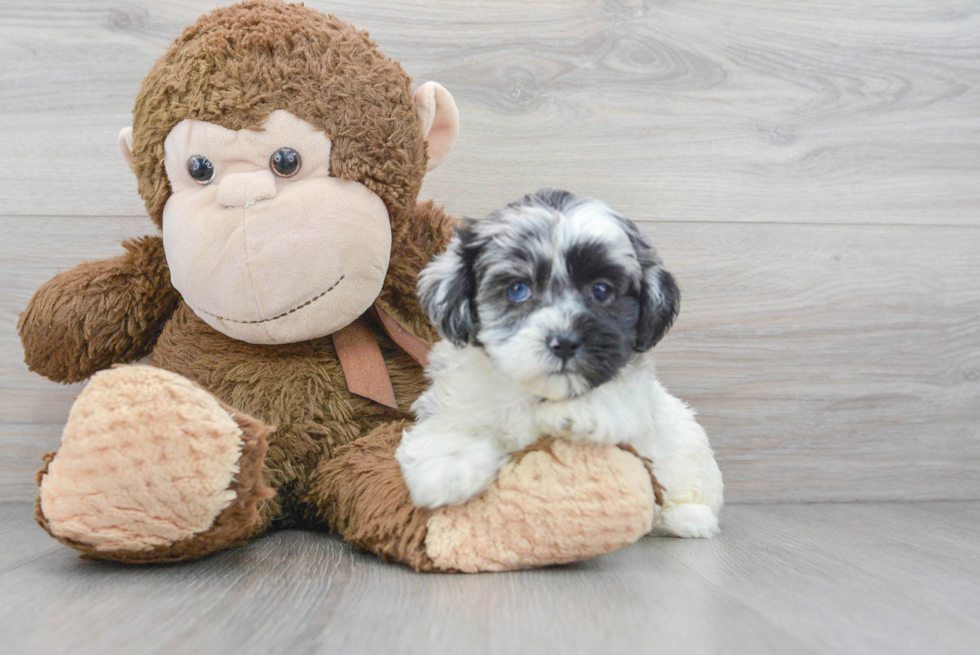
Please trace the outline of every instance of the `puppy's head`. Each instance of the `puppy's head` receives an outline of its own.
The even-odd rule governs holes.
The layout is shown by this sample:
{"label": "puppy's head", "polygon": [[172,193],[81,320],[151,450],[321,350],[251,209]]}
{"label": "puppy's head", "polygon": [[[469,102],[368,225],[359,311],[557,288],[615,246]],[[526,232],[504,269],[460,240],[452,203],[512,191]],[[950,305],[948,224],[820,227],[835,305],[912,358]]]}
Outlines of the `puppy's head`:
{"label": "puppy's head", "polygon": [[650,349],[664,336],[678,312],[680,294],[671,275],[663,269],[654,249],[646,243],[635,225],[600,201],[577,197],[567,192],[545,190],[527,196],[478,221],[464,222],[447,249],[421,273],[418,288],[422,304],[442,336],[456,345],[473,344],[483,348],[498,372],[510,378],[535,395],[553,400],[579,395],[611,379],[637,353]]}

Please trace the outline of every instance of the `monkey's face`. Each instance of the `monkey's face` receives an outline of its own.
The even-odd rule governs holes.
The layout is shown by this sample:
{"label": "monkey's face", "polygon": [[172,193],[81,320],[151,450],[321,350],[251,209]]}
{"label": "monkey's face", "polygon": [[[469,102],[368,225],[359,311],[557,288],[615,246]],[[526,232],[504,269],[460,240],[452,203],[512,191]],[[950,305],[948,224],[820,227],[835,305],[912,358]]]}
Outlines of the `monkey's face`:
{"label": "monkey's face", "polygon": [[163,238],[173,285],[196,314],[215,329],[237,340],[266,344],[297,342],[329,334],[353,321],[370,307],[382,289],[391,251],[391,231],[387,209],[381,199],[362,184],[329,176],[331,141],[323,132],[285,110],[274,111],[260,130],[230,130],[204,121],[184,120],[174,127],[164,142],[166,171],[172,191],[163,211]]}

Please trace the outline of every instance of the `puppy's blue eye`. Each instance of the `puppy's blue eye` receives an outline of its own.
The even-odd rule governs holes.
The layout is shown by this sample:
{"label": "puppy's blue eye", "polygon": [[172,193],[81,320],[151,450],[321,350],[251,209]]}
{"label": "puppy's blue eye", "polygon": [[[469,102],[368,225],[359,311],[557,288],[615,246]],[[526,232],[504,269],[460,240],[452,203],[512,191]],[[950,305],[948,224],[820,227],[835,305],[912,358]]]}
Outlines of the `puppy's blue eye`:
{"label": "puppy's blue eye", "polygon": [[607,304],[613,300],[614,292],[611,286],[605,283],[598,282],[593,285],[591,292],[591,298],[600,304]]}
{"label": "puppy's blue eye", "polygon": [[527,283],[520,282],[512,285],[507,289],[507,294],[511,302],[520,303],[526,301],[531,297],[531,289]]}

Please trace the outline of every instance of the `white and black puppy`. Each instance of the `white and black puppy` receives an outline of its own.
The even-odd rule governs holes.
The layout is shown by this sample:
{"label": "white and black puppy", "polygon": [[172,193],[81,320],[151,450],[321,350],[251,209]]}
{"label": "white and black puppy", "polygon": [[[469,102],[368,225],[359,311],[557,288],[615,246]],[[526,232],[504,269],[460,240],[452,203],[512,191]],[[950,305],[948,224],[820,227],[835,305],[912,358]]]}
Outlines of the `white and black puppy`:
{"label": "white and black puppy", "polygon": [[421,273],[418,288],[421,303],[444,339],[432,348],[426,373],[432,386],[412,405],[418,422],[406,431],[396,455],[415,505],[433,508],[462,503],[486,489],[510,454],[546,436],[559,436],[573,441],[628,444],[653,462],[654,473],[665,489],[659,523],[669,534],[685,537],[710,537],[718,532],[718,513],[722,504],[722,479],[706,435],[689,408],[660,385],[649,350],[664,336],[679,311],[679,290],[635,225],[600,201],[575,196],[567,192],[543,190],[504,207],[482,220],[465,222],[445,251]]}

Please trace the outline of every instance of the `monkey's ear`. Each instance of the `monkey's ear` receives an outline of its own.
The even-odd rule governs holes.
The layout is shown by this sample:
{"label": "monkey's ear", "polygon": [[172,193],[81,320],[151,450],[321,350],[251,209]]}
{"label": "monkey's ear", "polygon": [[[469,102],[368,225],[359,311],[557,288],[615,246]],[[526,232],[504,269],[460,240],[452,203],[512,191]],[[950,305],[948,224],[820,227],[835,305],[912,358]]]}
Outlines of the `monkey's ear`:
{"label": "monkey's ear", "polygon": [[431,170],[438,166],[449,153],[457,139],[459,128],[459,114],[454,100],[449,92],[438,83],[430,81],[418,88],[414,94],[414,102],[416,113],[426,139],[428,159],[427,170]]}
{"label": "monkey's ear", "polygon": [[133,144],[133,130],[131,126],[126,126],[120,132],[118,138],[118,145],[121,153],[130,167],[132,167],[134,163],[134,156],[132,152]]}

